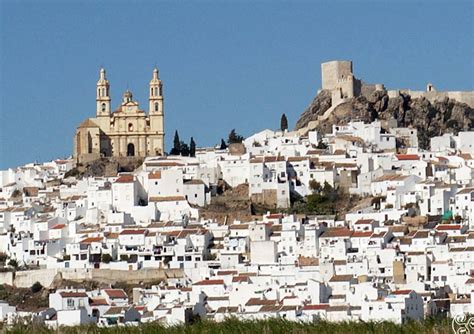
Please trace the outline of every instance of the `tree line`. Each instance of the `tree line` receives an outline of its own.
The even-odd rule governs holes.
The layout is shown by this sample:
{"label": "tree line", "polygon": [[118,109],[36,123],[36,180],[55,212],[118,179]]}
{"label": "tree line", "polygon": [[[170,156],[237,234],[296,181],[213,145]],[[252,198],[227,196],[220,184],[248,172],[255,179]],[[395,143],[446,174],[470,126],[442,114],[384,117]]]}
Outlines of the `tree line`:
{"label": "tree line", "polygon": [[[196,143],[193,137],[190,138],[189,145],[181,140],[178,133],[178,130],[175,130],[175,133],[173,143],[173,147],[169,153],[171,155],[177,155],[195,157],[196,149]],[[222,137],[219,148],[223,150],[227,148],[229,144],[243,143],[244,137],[236,132],[236,129],[231,129],[226,142]],[[280,120],[280,130],[284,131],[288,130],[288,121],[286,115],[283,113]]]}

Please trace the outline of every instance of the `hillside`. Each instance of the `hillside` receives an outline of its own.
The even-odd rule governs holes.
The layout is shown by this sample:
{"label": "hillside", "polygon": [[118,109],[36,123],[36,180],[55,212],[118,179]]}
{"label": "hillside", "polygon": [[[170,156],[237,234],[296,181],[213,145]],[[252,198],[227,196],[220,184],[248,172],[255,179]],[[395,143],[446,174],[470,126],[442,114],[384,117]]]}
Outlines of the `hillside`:
{"label": "hillside", "polygon": [[[474,126],[474,109],[463,103],[459,103],[455,100],[446,98],[443,100],[432,103],[424,98],[413,98],[409,95],[402,94],[395,98],[390,98],[385,91],[376,91],[368,96],[360,96],[349,99],[336,107],[325,121],[317,124],[316,129],[324,133],[330,133],[333,124],[344,124],[351,120],[360,120],[366,122],[370,122],[376,119],[384,121],[395,120],[400,127],[412,126],[418,130],[419,145],[423,148],[428,148],[430,137],[441,135],[450,132],[456,133],[460,131],[472,130]],[[331,107],[331,96],[330,92],[322,90],[313,100],[297,121],[295,131],[307,126],[309,122],[314,121]]]}

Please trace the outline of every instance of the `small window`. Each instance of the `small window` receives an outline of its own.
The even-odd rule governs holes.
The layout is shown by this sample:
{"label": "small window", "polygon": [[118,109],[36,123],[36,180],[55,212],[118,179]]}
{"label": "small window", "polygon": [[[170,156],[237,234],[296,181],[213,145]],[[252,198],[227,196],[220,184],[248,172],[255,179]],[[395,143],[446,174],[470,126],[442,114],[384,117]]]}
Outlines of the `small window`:
{"label": "small window", "polygon": [[128,130],[129,132],[133,131],[133,125],[134,124],[130,123],[128,125]]}

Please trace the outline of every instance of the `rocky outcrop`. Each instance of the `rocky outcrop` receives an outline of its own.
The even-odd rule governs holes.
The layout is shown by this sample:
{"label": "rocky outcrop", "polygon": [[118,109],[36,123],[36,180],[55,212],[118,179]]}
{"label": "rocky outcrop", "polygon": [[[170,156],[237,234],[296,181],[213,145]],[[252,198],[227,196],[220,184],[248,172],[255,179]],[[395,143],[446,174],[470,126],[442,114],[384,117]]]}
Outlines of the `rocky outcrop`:
{"label": "rocky outcrop", "polygon": [[119,173],[126,172],[132,172],[141,166],[143,162],[143,158],[137,157],[104,157],[99,159],[88,162],[87,163],[79,164],[73,169],[66,173],[65,178],[72,176],[80,179],[90,177],[98,177],[115,176]]}
{"label": "rocky outcrop", "polygon": [[[349,99],[336,107],[327,118],[316,125],[316,130],[325,133],[331,132],[333,124],[344,124],[351,120],[369,122],[376,119],[388,121],[393,120],[401,127],[412,126],[418,130],[419,143],[422,148],[429,148],[429,138],[451,132],[456,133],[460,131],[472,130],[474,126],[474,109],[465,104],[449,98],[432,102],[422,97],[413,99],[408,95],[401,95],[390,99],[385,91],[374,91],[372,94]],[[331,98],[329,92],[321,91],[302,114],[296,124],[296,130],[304,128],[311,122],[315,120],[331,107]]]}
{"label": "rocky outcrop", "polygon": [[331,92],[323,90],[318,94],[316,96],[308,107],[301,115],[299,119],[296,124],[296,130],[303,128],[308,125],[309,122],[317,120],[318,116],[322,116],[326,110],[328,110],[331,106]]}

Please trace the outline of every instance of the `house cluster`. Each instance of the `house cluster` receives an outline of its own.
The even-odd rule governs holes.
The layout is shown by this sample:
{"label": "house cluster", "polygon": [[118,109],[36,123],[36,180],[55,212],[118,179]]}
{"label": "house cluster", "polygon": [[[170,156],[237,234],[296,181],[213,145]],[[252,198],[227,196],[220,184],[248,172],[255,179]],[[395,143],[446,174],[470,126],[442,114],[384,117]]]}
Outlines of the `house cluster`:
{"label": "house cluster", "polygon": [[[93,323],[105,326],[160,321],[171,324],[187,322],[196,317],[220,321],[231,316],[243,319],[285,318],[290,320],[311,321],[389,320],[398,323],[439,314],[452,315],[474,312],[474,173],[474,131],[432,138],[430,151],[419,148],[416,129],[392,127],[388,133],[377,120],[370,124],[351,122],[343,126],[333,126],[331,133],[323,136],[313,130],[304,136],[291,132],[265,130],[225,149],[215,148],[197,149],[195,157],[148,157],[135,172],[97,177],[76,177],[74,160],[69,159],[25,166],[0,172],[0,251],[7,259],[4,267],[21,267],[63,270],[104,269],[134,271],[160,268],[183,271],[182,278],[170,278],[150,286],[138,286],[131,292],[110,288],[92,290],[63,288],[49,294],[49,308],[27,315],[39,319],[52,327]],[[201,217],[199,209],[212,203],[222,189],[247,185],[249,199],[272,208],[272,212],[244,221],[218,221]],[[314,184],[327,185],[357,199],[357,205],[344,215],[285,214],[295,196],[302,198],[314,192]],[[0,317],[5,321],[23,313],[0,301]]]}

